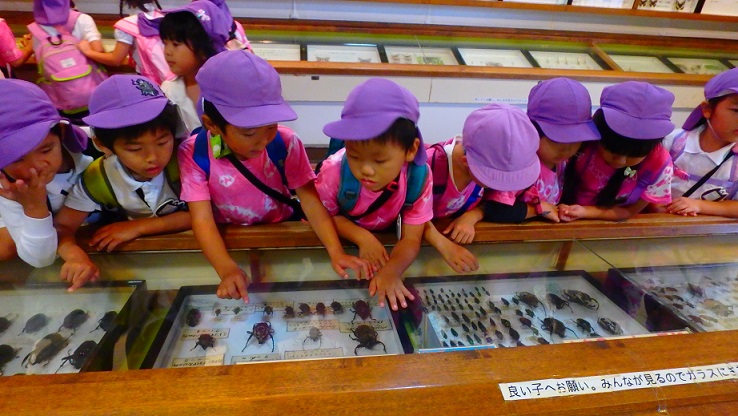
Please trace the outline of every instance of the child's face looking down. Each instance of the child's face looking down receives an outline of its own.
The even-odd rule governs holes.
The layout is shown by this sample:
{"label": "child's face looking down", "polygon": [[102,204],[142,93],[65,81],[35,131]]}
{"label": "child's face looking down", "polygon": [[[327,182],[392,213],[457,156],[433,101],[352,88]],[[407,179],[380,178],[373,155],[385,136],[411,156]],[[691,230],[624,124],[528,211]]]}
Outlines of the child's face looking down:
{"label": "child's face looking down", "polygon": [[605,146],[600,145],[599,148],[600,155],[601,155],[607,164],[616,169],[627,167],[631,167],[637,165],[642,162],[645,158],[645,156],[641,157],[632,157],[611,152],[603,147]]}
{"label": "child's face looking down", "polygon": [[182,76],[191,74],[195,74],[202,64],[204,62],[195,53],[188,44],[172,40],[163,40],[164,48],[165,58],[172,72],[178,76]]}
{"label": "child's face looking down", "polygon": [[7,165],[3,170],[7,175],[16,180],[20,179],[26,181],[31,178],[30,169],[35,169],[40,179],[41,177],[47,185],[61,169],[63,164],[63,156],[61,144],[59,136],[54,133],[49,132],[42,142],[32,150],[14,162]]}
{"label": "child's face looking down", "polygon": [[109,149],[117,156],[121,164],[128,169],[132,177],[138,181],[148,181],[160,174],[171,159],[174,147],[174,138],[172,132],[164,128],[148,131],[136,139],[131,140],[117,139],[113,144],[113,148]]}
{"label": "child's face looking down", "polygon": [[253,128],[245,128],[227,124],[224,131],[217,129],[216,133],[221,135],[227,146],[236,156],[239,160],[246,160],[255,158],[259,156],[265,151],[266,147],[276,136],[278,125],[274,124]]}
{"label": "child's face looking down", "polygon": [[540,140],[540,145],[537,153],[542,163],[551,168],[562,162],[567,160],[573,156],[579,148],[581,142],[569,143],[558,143],[544,136]]}
{"label": "child's face looking down", "polygon": [[420,140],[416,138],[411,148],[406,151],[398,144],[393,142],[380,142],[376,140],[354,141],[346,141],[345,145],[348,164],[351,172],[360,182],[363,187],[374,192],[382,190],[395,180],[406,162],[412,162],[418,150]]}
{"label": "child's face looking down", "polygon": [[703,116],[710,121],[712,128],[717,136],[715,139],[719,142],[720,146],[724,146],[729,144],[738,142],[738,94],[732,94],[719,102],[712,108],[708,105],[703,107]]}

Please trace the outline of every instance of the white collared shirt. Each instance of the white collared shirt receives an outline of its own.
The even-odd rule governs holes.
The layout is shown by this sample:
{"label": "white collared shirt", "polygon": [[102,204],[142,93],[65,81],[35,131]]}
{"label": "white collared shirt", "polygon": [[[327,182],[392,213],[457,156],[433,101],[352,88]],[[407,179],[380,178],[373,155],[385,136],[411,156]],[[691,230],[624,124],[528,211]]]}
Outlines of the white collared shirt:
{"label": "white collared shirt", "polygon": [[182,119],[188,132],[192,132],[196,128],[201,126],[201,121],[196,110],[195,105],[187,94],[185,84],[183,78],[180,76],[163,82],[161,88],[168,99],[172,102],[177,105]]}

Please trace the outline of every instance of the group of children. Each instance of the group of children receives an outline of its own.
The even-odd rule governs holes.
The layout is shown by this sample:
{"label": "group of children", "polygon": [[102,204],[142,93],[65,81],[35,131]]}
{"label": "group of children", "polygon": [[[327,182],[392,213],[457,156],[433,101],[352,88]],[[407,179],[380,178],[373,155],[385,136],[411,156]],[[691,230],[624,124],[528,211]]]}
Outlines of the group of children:
{"label": "group of children", "polygon": [[[159,83],[142,75],[115,75],[102,82],[91,95],[88,115],[81,119],[93,129],[93,143],[105,156],[95,160],[83,154],[89,137],[61,116],[47,96],[34,84],[16,80],[0,80],[0,251],[3,260],[17,255],[37,268],[53,263],[57,253],[64,261],[60,277],[71,283],[70,291],[98,278],[101,272],[75,240],[75,232],[98,211],[106,214],[89,242],[94,249],[106,252],[140,236],[192,229],[203,252],[221,279],[216,293],[221,297],[248,300],[249,276],[229,254],[217,225],[222,224],[250,225],[305,219],[325,246],[337,275],[369,280],[369,292],[396,309],[414,298],[402,283],[402,275],[413,262],[424,240],[437,249],[452,269],[460,274],[478,269],[477,259],[463,245],[473,242],[476,222],[483,221],[518,223],[537,216],[556,223],[588,218],[621,221],[645,209],[684,215],[710,214],[738,217],[734,200],[738,185],[732,147],[738,140],[738,68],[719,74],[704,86],[706,99],[676,131],[670,119],[674,96],[665,89],[642,82],[624,82],[603,89],[599,108],[592,114],[591,96],[583,85],[566,77],[543,81],[530,90],[527,111],[505,104],[491,104],[473,111],[464,122],[461,135],[427,146],[418,128],[420,109],[416,96],[390,79],[373,78],[357,86],[348,96],[339,119],[323,127],[327,137],[341,140],[346,146],[324,160],[316,176],[297,133],[280,124],[298,117],[284,100],[277,70],[247,49],[244,35],[235,49],[226,45],[239,36],[230,14],[222,12],[217,1],[196,0],[184,7],[164,12],[144,7],[138,21],[138,31],[159,30],[171,75]],[[390,253],[372,232],[394,228],[399,238]],[[345,254],[340,237],[358,245],[358,257]],[[448,225],[438,230],[430,220],[449,217]],[[122,35],[118,41],[126,44],[131,39]]]}

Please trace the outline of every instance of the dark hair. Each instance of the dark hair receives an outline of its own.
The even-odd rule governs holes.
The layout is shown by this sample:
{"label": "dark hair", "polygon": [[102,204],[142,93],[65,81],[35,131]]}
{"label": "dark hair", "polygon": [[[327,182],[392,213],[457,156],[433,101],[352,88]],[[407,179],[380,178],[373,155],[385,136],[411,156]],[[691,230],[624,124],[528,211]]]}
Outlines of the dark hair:
{"label": "dark hair", "polygon": [[593,120],[601,135],[601,139],[599,142],[604,148],[612,153],[629,157],[644,157],[650,153],[656,146],[662,142],[663,137],[650,139],[634,139],[619,134],[610,128],[605,119],[602,109],[598,109],[593,116]]}
{"label": "dark hair", "polygon": [[219,111],[214,104],[207,100],[203,99],[202,101],[203,107],[203,114],[208,116],[215,125],[220,129],[224,131],[227,125],[230,124],[222,115]]}
{"label": "dark hair", "polygon": [[539,124],[539,123],[532,119],[530,119],[531,122],[535,128],[539,136],[539,138],[548,137],[542,129]]}
{"label": "dark hair", "polygon": [[188,11],[183,11],[166,14],[162,19],[159,28],[159,32],[161,40],[169,40],[184,43],[189,47],[202,62],[217,54],[213,41],[203,27],[195,15]]}
{"label": "dark hair", "polygon": [[156,5],[157,9],[161,9],[161,6],[157,0],[120,0],[119,13],[121,17],[125,17],[123,11],[124,5],[130,9],[137,9],[143,12],[147,11],[145,5],[152,3]]}
{"label": "dark hair", "polygon": [[176,133],[179,121],[179,114],[177,109],[173,104],[168,103],[159,115],[150,121],[140,124],[125,127],[108,129],[106,128],[94,128],[94,133],[98,141],[106,147],[112,150],[115,141],[120,139],[128,141],[136,139],[146,133],[162,128],[166,129],[172,133],[176,138]]}
{"label": "dark hair", "polygon": [[[415,140],[418,136],[418,131],[414,122],[405,118],[398,118],[387,130],[378,136],[372,139],[377,141],[381,144],[393,143],[400,146],[406,152],[412,148]],[[425,151],[422,149],[418,149],[418,151]]]}

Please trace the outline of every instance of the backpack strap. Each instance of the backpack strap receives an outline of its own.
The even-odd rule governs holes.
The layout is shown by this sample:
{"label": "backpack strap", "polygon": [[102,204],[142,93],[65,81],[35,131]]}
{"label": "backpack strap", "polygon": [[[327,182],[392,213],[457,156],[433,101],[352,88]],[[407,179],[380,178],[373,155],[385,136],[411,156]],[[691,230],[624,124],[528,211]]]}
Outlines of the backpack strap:
{"label": "backpack strap", "polygon": [[200,169],[205,173],[206,181],[209,180],[210,168],[210,158],[209,153],[208,130],[198,126],[192,133],[196,135],[193,151],[193,160]]}
{"label": "backpack strap", "polygon": [[176,152],[173,152],[172,156],[167,164],[164,169],[165,177],[170,187],[175,194],[176,194],[178,198],[181,192],[181,187],[180,174],[178,162]]}
{"label": "backpack strap", "polygon": [[108,179],[103,163],[104,157],[96,159],[85,169],[81,175],[81,184],[85,192],[93,201],[107,209],[112,210],[121,206],[114,194],[112,187]]}
{"label": "backpack strap", "polygon": [[359,182],[351,172],[347,162],[347,158],[344,153],[341,161],[340,172],[340,182],[338,196],[338,204],[341,210],[346,213],[350,212],[355,206],[357,202],[361,187]]}
{"label": "backpack strap", "polygon": [[279,131],[278,130],[275,138],[265,147],[269,158],[277,168],[282,178],[282,183],[288,187],[286,177],[285,168],[287,153],[287,147]]}
{"label": "backpack strap", "polygon": [[434,150],[433,157],[431,157],[431,169],[433,176],[433,195],[442,195],[445,191],[449,173],[448,160],[448,156],[442,144],[440,143],[435,143],[429,147]]}
{"label": "backpack strap", "polygon": [[418,200],[424,189],[426,181],[428,178],[429,166],[426,164],[418,165],[412,162],[408,163],[406,198],[402,209],[409,208]]}

